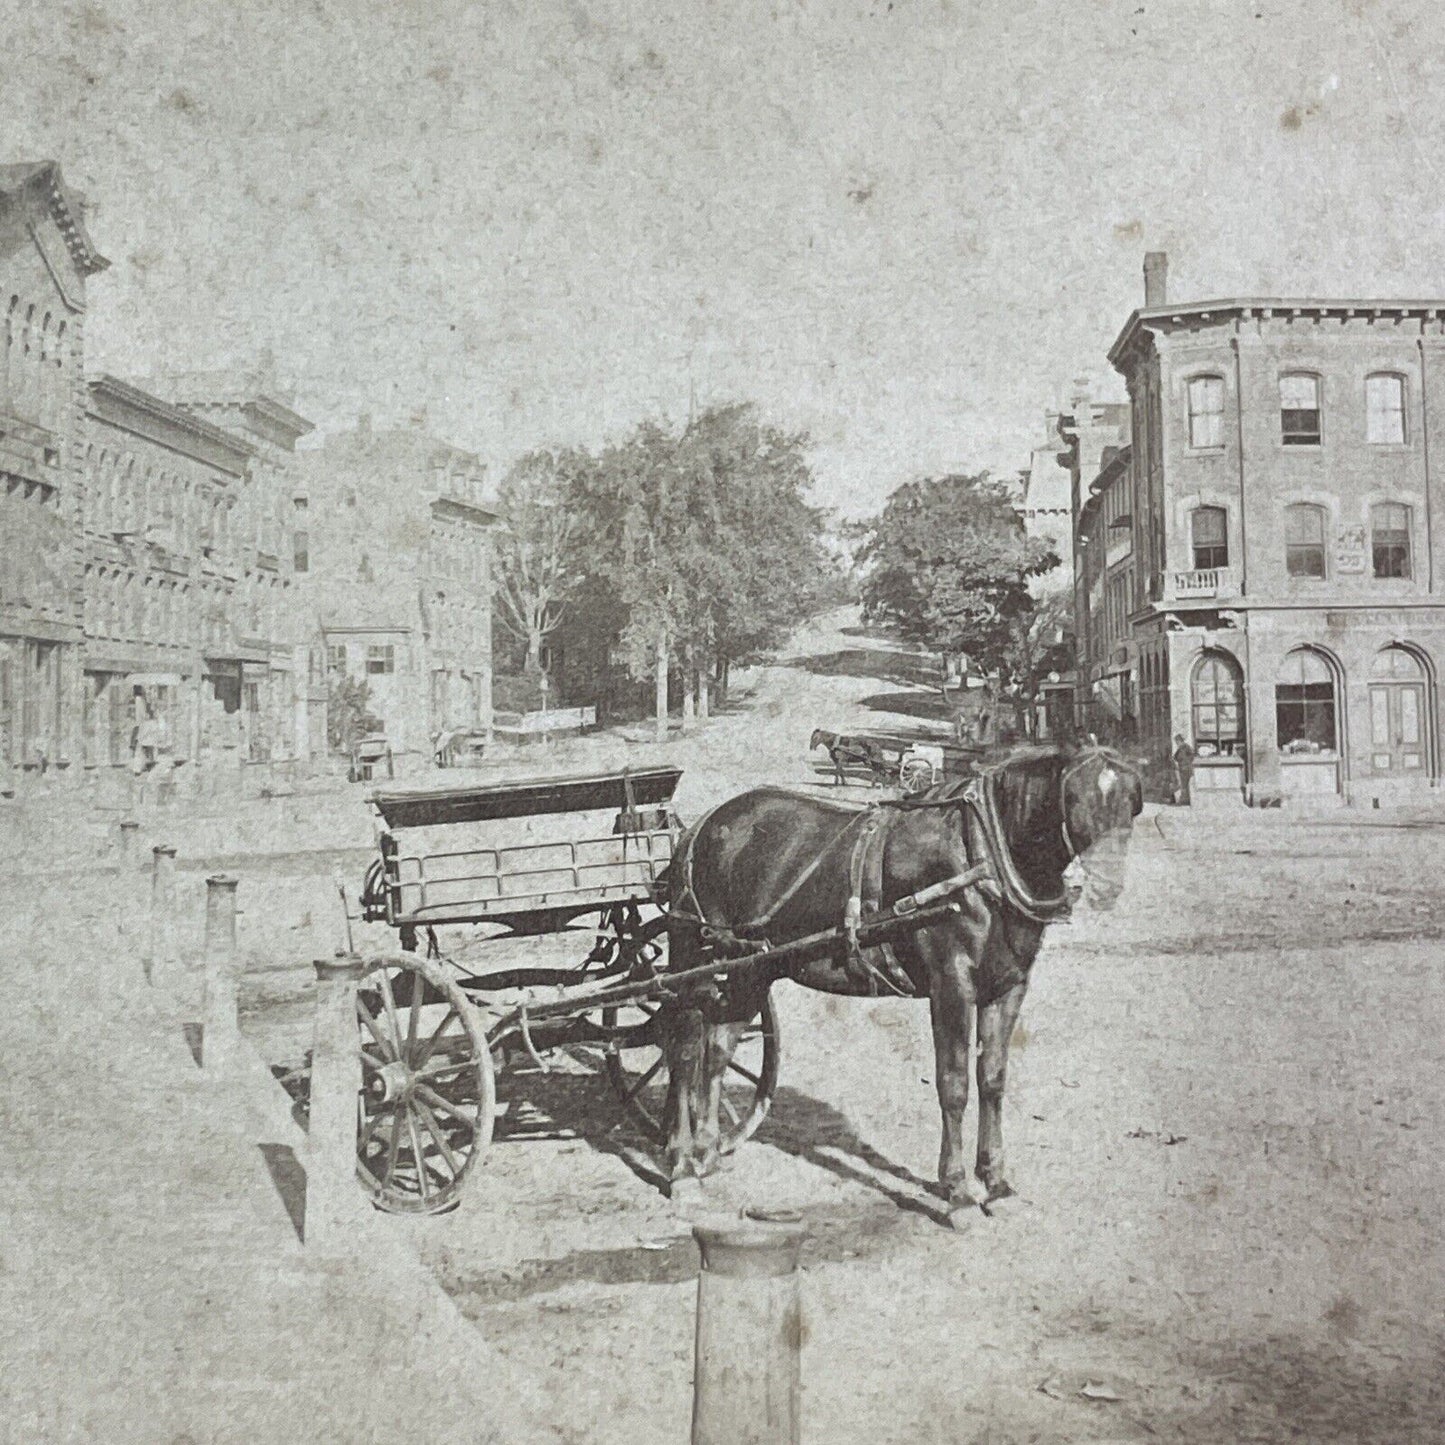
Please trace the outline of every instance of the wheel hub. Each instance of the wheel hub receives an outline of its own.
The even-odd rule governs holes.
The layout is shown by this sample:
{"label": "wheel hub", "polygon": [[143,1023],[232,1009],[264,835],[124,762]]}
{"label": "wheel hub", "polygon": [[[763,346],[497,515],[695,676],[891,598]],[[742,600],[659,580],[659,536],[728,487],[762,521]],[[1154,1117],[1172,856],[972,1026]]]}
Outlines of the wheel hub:
{"label": "wheel hub", "polygon": [[378,1073],[383,1089],[383,1102],[390,1103],[408,1097],[413,1091],[415,1084],[415,1075],[404,1061],[395,1060],[385,1064]]}

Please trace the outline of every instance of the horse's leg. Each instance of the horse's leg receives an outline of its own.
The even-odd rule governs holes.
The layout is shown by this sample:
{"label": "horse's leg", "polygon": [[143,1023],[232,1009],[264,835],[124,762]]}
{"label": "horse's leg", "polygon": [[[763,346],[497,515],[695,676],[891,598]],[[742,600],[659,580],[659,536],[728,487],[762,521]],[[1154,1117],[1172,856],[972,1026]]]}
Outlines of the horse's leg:
{"label": "horse's leg", "polygon": [[1020,983],[980,1009],[978,1018],[979,1048],[977,1075],[979,1098],[977,1173],[987,1192],[987,1201],[1009,1197],[1014,1192],[1003,1175],[1002,1104],[1005,1087],[1009,1044],[1023,1001],[1026,985]]}
{"label": "horse's leg", "polygon": [[675,1194],[677,1184],[692,1175],[695,1150],[695,1132],[702,1087],[703,1039],[705,1025],[701,1012],[684,1001],[667,1008],[668,1018],[663,1030],[669,1075],[665,1120],[667,1137],[666,1158],[667,1176]]}
{"label": "horse's leg", "polygon": [[942,1131],[938,1180],[951,1210],[979,1203],[964,1156],[963,1121],[969,1097],[969,1048],[974,999],[968,957],[960,948],[955,956],[927,957],[933,952],[943,953],[942,946],[920,937],[918,947],[929,964],[931,1017],[935,1054],[935,1082],[941,1113]]}

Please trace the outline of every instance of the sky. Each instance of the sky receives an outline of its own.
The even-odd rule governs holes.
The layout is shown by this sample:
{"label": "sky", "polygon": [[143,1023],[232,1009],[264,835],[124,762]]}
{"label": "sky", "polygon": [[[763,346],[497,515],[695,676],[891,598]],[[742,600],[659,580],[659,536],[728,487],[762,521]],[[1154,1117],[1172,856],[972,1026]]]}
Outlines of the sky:
{"label": "sky", "polygon": [[1123,396],[1105,353],[1141,297],[1143,252],[1169,252],[1171,300],[1250,296],[1445,297],[1445,11],[1436,0],[498,0],[0,0],[7,48],[0,66],[0,160],[53,159],[90,201],[89,231],[113,267],[89,283],[88,369],[126,376],[246,364],[267,347],[320,431],[403,423],[421,408],[436,434],[479,453],[497,474],[530,447],[604,443],[644,418],[685,420],[690,406],[752,399],[768,419],[811,437],[816,500],[854,516],[871,511],[902,481],[950,469],[1015,474],[1078,375],[1109,400]]}

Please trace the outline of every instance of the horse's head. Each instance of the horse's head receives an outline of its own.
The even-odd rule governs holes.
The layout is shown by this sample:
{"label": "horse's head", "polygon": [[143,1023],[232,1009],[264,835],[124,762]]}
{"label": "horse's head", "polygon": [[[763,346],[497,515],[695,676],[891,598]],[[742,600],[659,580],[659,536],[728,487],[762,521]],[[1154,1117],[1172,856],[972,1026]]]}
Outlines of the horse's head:
{"label": "horse's head", "polygon": [[1103,912],[1113,907],[1123,889],[1127,849],[1134,819],[1140,814],[1144,800],[1140,773],[1119,755],[1107,749],[1094,746],[1083,749],[1075,759],[1066,764],[1061,774],[1061,805],[1066,845],[1084,872],[1086,902]]}
{"label": "horse's head", "polygon": [[809,750],[815,750],[818,746],[827,744],[828,738],[828,734],[822,729],[815,729],[810,737]]}

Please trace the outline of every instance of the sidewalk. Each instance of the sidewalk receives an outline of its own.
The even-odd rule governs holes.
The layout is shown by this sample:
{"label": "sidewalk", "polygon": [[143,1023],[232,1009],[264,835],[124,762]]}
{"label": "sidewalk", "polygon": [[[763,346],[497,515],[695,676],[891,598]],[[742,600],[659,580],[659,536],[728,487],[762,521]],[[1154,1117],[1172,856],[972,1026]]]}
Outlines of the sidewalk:
{"label": "sidewalk", "polygon": [[284,1121],[236,1088],[214,1085],[197,1068],[180,1022],[142,981],[137,932],[122,935],[114,883],[108,900],[34,896],[11,884],[0,895],[8,920],[6,1008],[0,1016],[1,1124],[9,1158],[0,1174],[0,1287],[4,1300],[0,1441],[188,1442],[465,1442],[583,1440],[587,1432],[545,1427],[535,1412],[536,1395],[453,1310],[428,1273],[392,1242],[383,1218],[360,1232],[353,1258],[330,1267],[307,1256],[298,1238],[300,1168]]}

